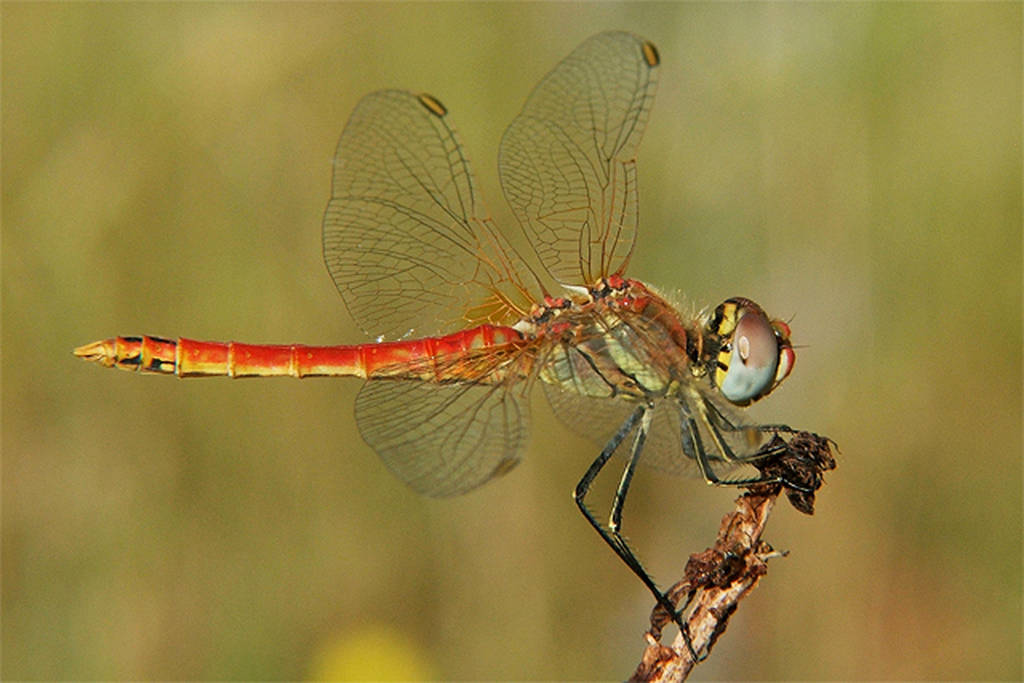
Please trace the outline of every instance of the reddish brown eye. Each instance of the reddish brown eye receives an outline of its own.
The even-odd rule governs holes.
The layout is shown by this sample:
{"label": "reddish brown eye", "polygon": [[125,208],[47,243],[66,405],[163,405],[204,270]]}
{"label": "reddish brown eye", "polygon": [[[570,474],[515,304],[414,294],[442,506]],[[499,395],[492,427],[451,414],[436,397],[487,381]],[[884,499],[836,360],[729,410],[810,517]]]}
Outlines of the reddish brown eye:
{"label": "reddish brown eye", "polygon": [[776,371],[779,359],[779,347],[774,328],[761,311],[749,308],[739,310],[739,318],[731,338],[731,353],[727,364],[728,368],[720,382],[719,387],[723,395],[733,403],[746,404],[770,390],[776,379]]}

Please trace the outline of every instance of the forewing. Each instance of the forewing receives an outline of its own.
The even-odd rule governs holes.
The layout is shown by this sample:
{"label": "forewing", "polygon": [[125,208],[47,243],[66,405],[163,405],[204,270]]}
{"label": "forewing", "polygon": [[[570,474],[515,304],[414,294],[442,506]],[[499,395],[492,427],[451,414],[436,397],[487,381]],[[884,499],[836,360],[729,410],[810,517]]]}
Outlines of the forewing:
{"label": "forewing", "polygon": [[580,45],[536,86],[518,117],[513,121],[501,142],[499,168],[503,190],[540,259],[553,278],[564,284],[590,285],[600,276],[623,272],[633,247],[638,219],[638,195],[635,156],[652,105],[655,91],[658,58],[654,46],[626,32],[601,33]]}
{"label": "forewing", "polygon": [[[333,194],[323,221],[323,258],[356,323],[370,336],[395,339],[413,334],[434,334],[466,323],[466,311],[475,306],[491,312],[496,290],[508,285],[515,274],[512,258],[489,223],[469,161],[443,106],[431,97],[399,91],[381,91],[368,94],[355,109],[339,141],[334,162]],[[513,313],[502,309],[489,318],[492,323],[507,320]]]}
{"label": "forewing", "polygon": [[358,395],[356,406],[357,423],[363,438],[380,456],[391,471],[418,492],[429,496],[444,497],[465,493],[510,470],[520,461],[526,446],[529,428],[529,407],[526,398],[502,384],[486,385],[463,383],[442,385],[417,381],[370,380]]}

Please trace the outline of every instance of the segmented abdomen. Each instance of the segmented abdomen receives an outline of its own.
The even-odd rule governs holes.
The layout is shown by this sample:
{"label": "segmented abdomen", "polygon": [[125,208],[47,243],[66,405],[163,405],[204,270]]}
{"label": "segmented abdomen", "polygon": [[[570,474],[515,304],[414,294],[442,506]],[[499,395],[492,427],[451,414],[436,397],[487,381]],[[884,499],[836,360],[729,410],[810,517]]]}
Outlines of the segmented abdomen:
{"label": "segmented abdomen", "polygon": [[228,376],[233,378],[275,376],[311,377],[318,376],[353,376],[365,378],[406,378],[430,381],[462,380],[488,382],[487,373],[496,367],[479,361],[484,357],[506,358],[529,342],[513,328],[485,325],[449,335],[408,341],[344,346],[256,345],[233,342],[206,342],[187,339],[171,340],[152,336],[118,337],[85,345],[75,350],[77,356],[104,366],[149,373],[174,374],[181,377]]}

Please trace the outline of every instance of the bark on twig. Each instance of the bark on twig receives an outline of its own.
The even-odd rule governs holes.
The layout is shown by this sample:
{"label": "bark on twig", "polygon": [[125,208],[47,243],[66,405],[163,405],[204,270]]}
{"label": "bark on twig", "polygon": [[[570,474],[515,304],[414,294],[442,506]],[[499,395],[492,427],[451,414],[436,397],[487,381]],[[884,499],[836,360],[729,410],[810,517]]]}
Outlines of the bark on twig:
{"label": "bark on twig", "polygon": [[692,647],[688,646],[681,631],[670,648],[660,643],[662,629],[672,620],[664,608],[656,606],[651,616],[651,628],[646,635],[648,645],[630,682],[661,683],[684,681],[697,663],[709,655],[718,637],[725,631],[728,621],[741,601],[767,572],[767,559],[787,554],[774,551],[761,537],[777,498],[784,491],[795,508],[807,514],[812,514],[816,492],[823,482],[823,472],[836,466],[830,449],[836,445],[829,439],[802,431],[779,445],[784,447],[778,455],[761,464],[762,473],[778,476],[783,483],[755,487],[738,497],[734,511],[723,518],[714,546],[690,557],[682,579],[666,593],[673,604],[684,603],[683,615]]}

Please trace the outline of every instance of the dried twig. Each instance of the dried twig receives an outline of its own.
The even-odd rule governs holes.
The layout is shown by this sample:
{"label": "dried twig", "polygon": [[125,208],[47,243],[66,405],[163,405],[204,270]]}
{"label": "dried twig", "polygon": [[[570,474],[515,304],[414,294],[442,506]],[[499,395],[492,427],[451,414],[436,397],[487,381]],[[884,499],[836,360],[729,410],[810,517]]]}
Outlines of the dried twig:
{"label": "dried twig", "polygon": [[835,444],[828,438],[800,431],[786,441],[777,436],[780,453],[757,465],[764,475],[780,478],[782,483],[754,487],[737,499],[734,511],[724,517],[714,546],[689,558],[683,578],[667,592],[669,598],[676,606],[685,598],[683,615],[692,647],[688,646],[681,631],[669,648],[660,643],[662,630],[670,621],[670,616],[664,608],[657,606],[651,616],[651,628],[646,635],[648,646],[637,669],[630,680],[647,683],[685,680],[694,666],[708,656],[716,640],[724,631],[740,600],[750,592],[767,572],[767,559],[786,554],[774,551],[761,537],[776,499],[784,491],[795,508],[807,514],[812,514],[816,492],[823,482],[823,473],[836,467],[831,451]]}

